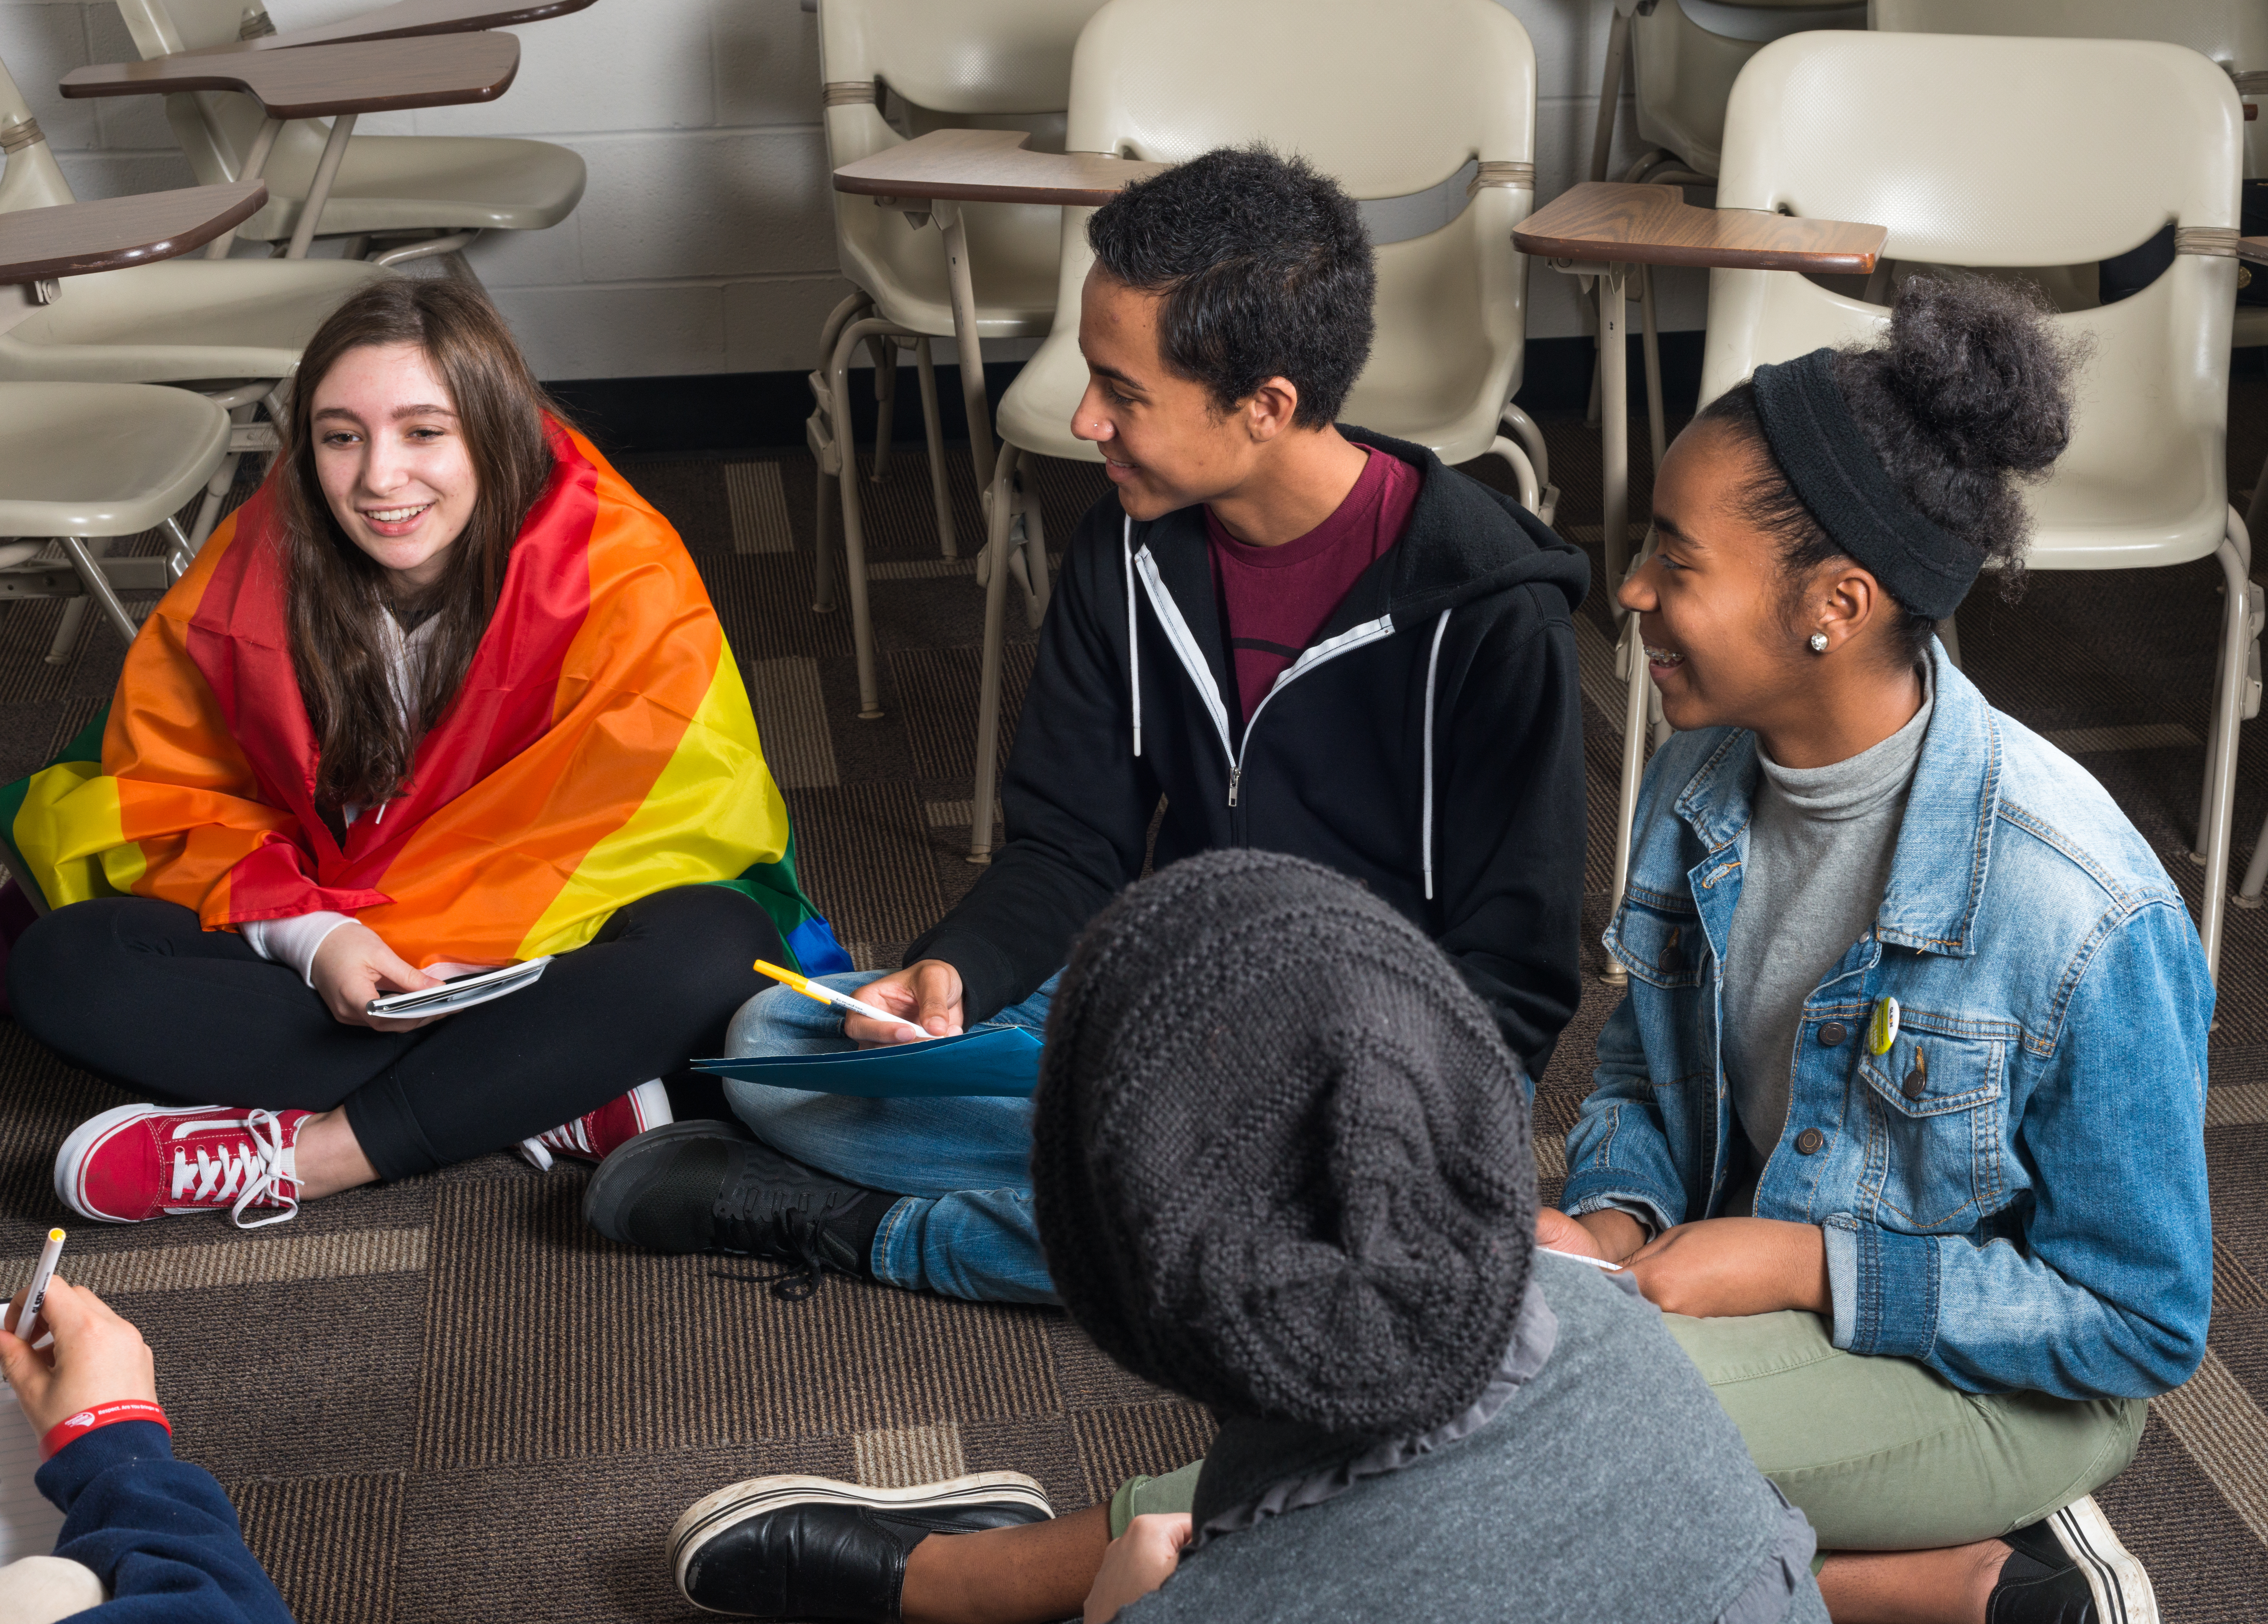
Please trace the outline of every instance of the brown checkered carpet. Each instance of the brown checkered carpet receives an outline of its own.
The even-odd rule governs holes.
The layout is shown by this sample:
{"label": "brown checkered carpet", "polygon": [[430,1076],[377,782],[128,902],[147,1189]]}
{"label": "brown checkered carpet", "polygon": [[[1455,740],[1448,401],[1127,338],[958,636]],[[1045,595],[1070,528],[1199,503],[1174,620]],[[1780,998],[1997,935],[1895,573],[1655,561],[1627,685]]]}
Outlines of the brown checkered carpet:
{"label": "brown checkered carpet", "polygon": [[[687,1618],[663,1564],[666,1531],[690,1500],[738,1477],[792,1470],[895,1484],[976,1468],[1028,1471],[1065,1510],[1106,1495],[1129,1472],[1175,1467],[1204,1448],[1203,1414],[1120,1373],[1057,1313],[964,1304],[837,1281],[801,1305],[719,1275],[714,1259],[652,1259],[604,1244],[580,1226],[576,1166],[541,1175],[499,1154],[419,1180],[336,1196],[254,1236],[193,1218],[117,1230],[76,1224],[68,1273],[106,1291],[151,1341],[181,1452],[211,1467],[237,1501],[251,1542],[305,1623]],[[731,459],[638,459],[624,471],[679,526],[700,562],[749,680],[771,762],[794,813],[805,878],[862,966],[884,966],[963,891],[981,603],[968,563],[939,557],[920,455],[898,454],[867,504],[884,720],[859,723],[847,618],[809,613],[813,464],[799,452]],[[2213,1349],[2196,1380],[2157,1405],[2138,1461],[2102,1495],[2113,1521],[2152,1569],[2167,1617],[2192,1624],[2260,1619],[2268,1602],[2268,915],[2235,912],[2225,948],[2208,1136],[2217,1210]],[[2217,572],[2211,562],[2163,572],[2039,577],[2020,607],[1982,603],[1962,620],[1970,669],[1996,702],[2065,746],[2111,788],[2185,887],[2214,638]],[[58,1213],[48,1186],[53,1150],[77,1121],[122,1098],[0,1022],[0,1257],[25,1265]],[[44,664],[57,605],[0,606],[0,778],[37,767],[106,696],[120,664],[116,639],[92,625],[67,665]],[[1582,630],[1591,755],[1593,927],[1603,913],[1620,706],[1602,618]],[[1599,521],[1595,437],[1566,421],[1550,425],[1564,526],[1595,550]],[[1538,1096],[1544,1128],[1571,1122],[1610,999],[1595,982]],[[2231,486],[2249,489],[2268,434],[2268,384],[2240,383]],[[2238,803],[2241,863],[2268,807],[2268,724],[2250,725]],[[1064,537],[1101,484],[1084,466],[1048,465],[1048,533]],[[952,454],[964,553],[980,533],[965,454]],[[1012,611],[1011,707],[1029,666],[1029,636]],[[1550,1133],[1539,1153],[1552,1192],[1562,1160]]]}

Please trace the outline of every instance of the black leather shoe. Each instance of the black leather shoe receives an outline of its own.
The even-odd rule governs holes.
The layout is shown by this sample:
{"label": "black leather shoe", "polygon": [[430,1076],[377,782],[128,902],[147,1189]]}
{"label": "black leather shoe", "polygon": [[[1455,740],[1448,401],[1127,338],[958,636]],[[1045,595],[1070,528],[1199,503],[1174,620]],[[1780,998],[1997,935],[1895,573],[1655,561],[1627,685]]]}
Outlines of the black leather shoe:
{"label": "black leather shoe", "polygon": [[1020,1474],[996,1471],[902,1488],[876,1488],[809,1476],[777,1476],[750,1480],[712,1493],[687,1510],[672,1531],[670,1553],[677,1586],[688,1600],[704,1610],[771,1620],[853,1620],[860,1624],[899,1624],[906,1560],[916,1545],[932,1532],[961,1533],[1049,1520],[1054,1514],[1038,1483]]}
{"label": "black leather shoe", "polygon": [[825,1271],[871,1278],[872,1246],[882,1218],[899,1197],[830,1177],[716,1121],[694,1121],[648,1130],[611,1153],[591,1178],[584,1200],[585,1220],[608,1238],[662,1253],[729,1252],[798,1264],[799,1269],[772,1282],[777,1296],[809,1297]]}
{"label": "black leather shoe", "polygon": [[2157,1624],[2159,1617],[2151,1584],[2141,1564],[2122,1546],[2090,1495],[2044,1518],[2002,1537],[2011,1549],[1986,1606],[1986,1624]]}

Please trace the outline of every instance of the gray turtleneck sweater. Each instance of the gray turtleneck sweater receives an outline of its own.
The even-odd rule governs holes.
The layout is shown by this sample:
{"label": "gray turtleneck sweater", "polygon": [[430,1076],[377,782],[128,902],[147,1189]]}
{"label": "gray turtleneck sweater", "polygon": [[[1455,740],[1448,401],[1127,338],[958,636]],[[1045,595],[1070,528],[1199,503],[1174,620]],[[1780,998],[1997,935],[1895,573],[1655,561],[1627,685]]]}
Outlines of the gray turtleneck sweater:
{"label": "gray turtleneck sweater", "polygon": [[1724,1059],[1738,1117],[1761,1167],[1778,1141],[1790,1109],[1794,1051],[1805,1003],[1826,974],[1870,930],[1884,895],[1907,799],[1934,702],[1926,666],[1922,704],[1912,718],[1890,737],[1848,760],[1809,770],[1781,767],[1757,748],[1760,774],[1755,792],[1739,900],[1732,923],[1724,974]]}

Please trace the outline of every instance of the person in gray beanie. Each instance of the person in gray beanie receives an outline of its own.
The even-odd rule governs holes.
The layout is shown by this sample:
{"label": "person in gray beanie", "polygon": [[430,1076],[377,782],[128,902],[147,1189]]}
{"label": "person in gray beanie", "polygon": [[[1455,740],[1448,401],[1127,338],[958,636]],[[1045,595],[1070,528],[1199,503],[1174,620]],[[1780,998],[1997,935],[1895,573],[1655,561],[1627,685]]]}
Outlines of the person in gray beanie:
{"label": "person in gray beanie", "polygon": [[1034,1187],[1047,1263],[1072,1319],[1124,1369],[1205,1405],[1220,1426],[1211,1456],[1163,1479],[1133,1479],[1106,1503],[1053,1519],[1035,1481],[1004,1472],[887,1491],[807,1478],[754,1480],[704,1498],[681,1520],[672,1548],[684,1593],[708,1608],[780,1619],[1089,1620],[1466,1620],[1516,1611],[1539,1624],[1614,1618],[1686,1624],[1820,1624],[1827,1616],[1810,1574],[1810,1526],[1752,1466],[1736,1430],[1648,1304],[1602,1269],[1535,1247],[1536,1187],[1523,1076],[1485,1007],[1425,936],[1384,902],[1322,866],[1278,854],[1229,849],[1187,859],[1128,889],[1098,917],[1074,952],[1051,1013],[1035,1121]]}

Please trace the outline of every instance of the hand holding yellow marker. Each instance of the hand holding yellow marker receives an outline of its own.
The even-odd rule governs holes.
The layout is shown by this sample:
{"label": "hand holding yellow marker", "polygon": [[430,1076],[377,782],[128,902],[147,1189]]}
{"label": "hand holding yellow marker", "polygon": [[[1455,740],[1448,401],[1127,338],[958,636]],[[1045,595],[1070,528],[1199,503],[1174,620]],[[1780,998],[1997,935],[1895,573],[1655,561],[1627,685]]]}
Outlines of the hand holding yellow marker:
{"label": "hand holding yellow marker", "polygon": [[752,968],[813,999],[884,1023],[906,1027],[921,1038],[931,1036],[913,1022],[882,1009],[830,988],[796,972],[758,959]]}
{"label": "hand holding yellow marker", "polygon": [[66,1231],[60,1228],[51,1228],[36,1265],[14,1333],[18,1338],[26,1340],[41,1308],[66,1236]]}

